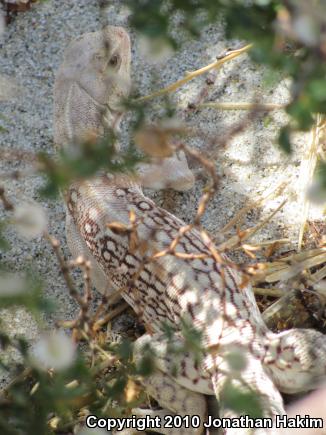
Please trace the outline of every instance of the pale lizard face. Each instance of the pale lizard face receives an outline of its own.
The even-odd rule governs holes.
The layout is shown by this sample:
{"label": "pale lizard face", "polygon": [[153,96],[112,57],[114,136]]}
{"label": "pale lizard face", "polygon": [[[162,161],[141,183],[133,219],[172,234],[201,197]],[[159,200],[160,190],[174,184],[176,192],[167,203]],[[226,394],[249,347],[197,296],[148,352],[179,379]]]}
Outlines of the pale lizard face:
{"label": "pale lizard face", "polygon": [[128,96],[130,89],[130,40],[126,31],[120,27],[108,26],[101,31],[85,34],[76,39],[68,48],[65,54],[64,65],[67,78],[73,80],[97,102],[102,105],[107,105],[113,112],[118,109],[119,101],[123,98]]}
{"label": "pale lizard face", "polygon": [[127,32],[121,27],[108,26],[97,32],[87,33],[82,35],[70,43],[65,52],[64,60],[56,74],[55,87],[55,108],[54,112],[55,124],[55,143],[61,146],[68,143],[85,140],[90,132],[100,136],[104,134],[104,128],[111,129],[116,129],[119,125],[123,110],[121,103],[129,94],[130,88],[130,41]]}

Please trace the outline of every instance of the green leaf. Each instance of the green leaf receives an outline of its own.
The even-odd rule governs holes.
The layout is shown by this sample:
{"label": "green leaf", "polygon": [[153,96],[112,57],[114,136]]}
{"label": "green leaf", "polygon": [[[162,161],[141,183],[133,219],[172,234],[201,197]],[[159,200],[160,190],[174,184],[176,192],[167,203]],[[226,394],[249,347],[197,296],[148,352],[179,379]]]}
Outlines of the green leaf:
{"label": "green leaf", "polygon": [[287,125],[280,130],[279,137],[279,143],[280,147],[286,154],[290,155],[292,152],[292,150],[290,138],[290,133],[291,131],[289,127]]}
{"label": "green leaf", "polygon": [[297,121],[297,125],[299,129],[306,131],[310,129],[314,121],[312,109],[313,109],[312,101],[310,99],[308,95],[303,95],[296,101],[295,101],[287,107],[286,111]]}
{"label": "green leaf", "polygon": [[308,86],[312,96],[318,101],[326,101],[326,78],[322,79],[313,80]]}
{"label": "green leaf", "polygon": [[232,349],[231,351],[226,354],[225,358],[227,361],[232,372],[240,372],[246,368],[247,364],[247,360],[245,356],[242,352],[241,349]]}
{"label": "green leaf", "polygon": [[132,346],[130,341],[126,339],[123,339],[117,346],[116,354],[123,360],[130,360],[132,356]]}
{"label": "green leaf", "polygon": [[155,363],[154,354],[149,352],[145,352],[145,353],[142,357],[137,365],[136,372],[138,374],[142,376],[147,377],[153,373],[155,369]]}
{"label": "green leaf", "polygon": [[6,227],[7,223],[7,221],[5,220],[0,220],[0,251],[6,251],[10,248],[10,244],[8,242],[4,237],[2,233],[3,233]]}
{"label": "green leaf", "polygon": [[1,331],[0,332],[0,347],[5,350],[9,345],[11,341],[8,335]]}
{"label": "green leaf", "polygon": [[233,410],[236,414],[241,415],[247,415],[253,418],[259,418],[263,416],[263,412],[261,404],[259,398],[255,392],[250,390],[244,391],[238,387],[235,387],[229,380],[225,385],[222,392],[223,404],[225,408]]}

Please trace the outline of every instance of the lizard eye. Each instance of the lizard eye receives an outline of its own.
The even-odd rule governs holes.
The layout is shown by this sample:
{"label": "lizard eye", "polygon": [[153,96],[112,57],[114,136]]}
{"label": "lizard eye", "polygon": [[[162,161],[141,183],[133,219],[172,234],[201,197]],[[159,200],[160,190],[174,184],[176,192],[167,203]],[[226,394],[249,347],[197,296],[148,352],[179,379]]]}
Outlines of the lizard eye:
{"label": "lizard eye", "polygon": [[120,62],[120,57],[118,55],[114,55],[110,58],[109,63],[109,65],[112,67],[116,67]]}

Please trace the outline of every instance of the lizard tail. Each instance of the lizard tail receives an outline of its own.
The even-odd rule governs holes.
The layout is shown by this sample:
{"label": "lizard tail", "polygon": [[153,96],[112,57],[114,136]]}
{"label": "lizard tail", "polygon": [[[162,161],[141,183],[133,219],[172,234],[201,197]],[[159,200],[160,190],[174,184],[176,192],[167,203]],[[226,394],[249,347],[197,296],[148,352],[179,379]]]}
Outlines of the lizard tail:
{"label": "lizard tail", "polygon": [[291,394],[316,388],[322,382],[326,380],[326,336],[321,333],[311,329],[292,329],[276,334],[270,332],[266,345],[266,353],[263,362],[265,370],[269,372],[276,386],[283,392]]}

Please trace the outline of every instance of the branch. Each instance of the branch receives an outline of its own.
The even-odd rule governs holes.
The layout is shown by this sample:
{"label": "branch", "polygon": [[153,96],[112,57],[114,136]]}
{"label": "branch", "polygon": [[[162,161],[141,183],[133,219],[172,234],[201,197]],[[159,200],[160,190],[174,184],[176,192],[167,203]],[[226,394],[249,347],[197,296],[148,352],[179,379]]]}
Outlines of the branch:
{"label": "branch", "polygon": [[248,103],[244,102],[240,103],[213,102],[207,103],[202,103],[196,106],[196,108],[210,108],[222,110],[246,110],[265,111],[282,110],[287,106],[283,104],[265,103]]}
{"label": "branch", "polygon": [[213,69],[219,68],[225,63],[233,59],[246,52],[252,48],[253,44],[249,44],[237,50],[233,50],[232,52],[221,59],[218,59],[210,64],[204,67],[194,71],[186,73],[185,77],[175,82],[170,85],[151,94],[146,96],[140,97],[135,101],[140,102],[146,101],[150,99],[170,93],[174,91],[185,84],[189,81]]}

